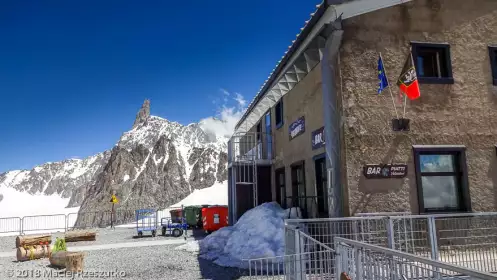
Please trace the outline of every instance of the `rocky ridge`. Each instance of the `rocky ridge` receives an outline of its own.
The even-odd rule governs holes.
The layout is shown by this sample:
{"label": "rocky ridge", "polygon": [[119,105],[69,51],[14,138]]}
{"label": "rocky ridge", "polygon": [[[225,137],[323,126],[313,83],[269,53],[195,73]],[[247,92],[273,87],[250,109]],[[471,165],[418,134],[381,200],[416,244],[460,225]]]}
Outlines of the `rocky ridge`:
{"label": "rocky ridge", "polygon": [[186,126],[162,118],[150,115],[150,101],[146,100],[137,115],[131,130],[123,134],[119,141],[111,150],[83,159],[71,159],[53,163],[47,163],[36,167],[31,170],[18,170],[0,174],[0,187],[9,187],[32,194],[41,193],[46,195],[57,194],[64,198],[70,198],[68,207],[81,206],[80,212],[89,211],[108,210],[110,193],[114,191],[120,199],[118,208],[134,209],[146,207],[166,207],[184,198],[195,189],[210,187],[216,182],[227,181],[227,138],[214,136],[205,132],[197,122]]}

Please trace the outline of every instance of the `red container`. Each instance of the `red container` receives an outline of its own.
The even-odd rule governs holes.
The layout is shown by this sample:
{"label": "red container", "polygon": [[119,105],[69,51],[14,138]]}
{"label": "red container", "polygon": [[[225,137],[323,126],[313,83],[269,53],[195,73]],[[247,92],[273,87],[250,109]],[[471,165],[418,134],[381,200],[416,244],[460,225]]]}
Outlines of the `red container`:
{"label": "red container", "polygon": [[202,212],[203,228],[206,232],[210,233],[228,225],[228,207],[224,206],[213,206],[207,207],[202,208]]}

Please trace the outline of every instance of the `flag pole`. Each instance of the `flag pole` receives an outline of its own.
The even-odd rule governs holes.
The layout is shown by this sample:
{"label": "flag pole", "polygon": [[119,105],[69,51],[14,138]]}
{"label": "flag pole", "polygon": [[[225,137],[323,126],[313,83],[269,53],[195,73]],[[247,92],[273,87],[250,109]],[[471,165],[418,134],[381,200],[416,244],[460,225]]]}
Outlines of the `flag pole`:
{"label": "flag pole", "polygon": [[391,87],[386,70],[386,69],[383,58],[382,59],[381,51],[379,54],[382,62],[383,69],[385,73],[385,77],[387,81],[388,85],[389,92],[391,97],[395,112],[396,118],[399,119],[398,113],[396,107],[395,102],[391,88]]}

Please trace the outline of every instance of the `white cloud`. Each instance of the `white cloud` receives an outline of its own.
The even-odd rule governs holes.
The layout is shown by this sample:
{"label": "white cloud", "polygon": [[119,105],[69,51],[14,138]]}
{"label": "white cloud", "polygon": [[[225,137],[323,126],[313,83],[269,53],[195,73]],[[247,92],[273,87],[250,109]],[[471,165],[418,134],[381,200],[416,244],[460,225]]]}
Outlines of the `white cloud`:
{"label": "white cloud", "polygon": [[[221,89],[223,103],[217,108],[216,117],[209,117],[201,120],[200,123],[201,128],[212,137],[231,137],[234,131],[236,124],[242,116],[245,111],[247,102],[241,94],[237,93],[232,93],[224,89]],[[213,103],[218,104],[218,100],[214,100]]]}

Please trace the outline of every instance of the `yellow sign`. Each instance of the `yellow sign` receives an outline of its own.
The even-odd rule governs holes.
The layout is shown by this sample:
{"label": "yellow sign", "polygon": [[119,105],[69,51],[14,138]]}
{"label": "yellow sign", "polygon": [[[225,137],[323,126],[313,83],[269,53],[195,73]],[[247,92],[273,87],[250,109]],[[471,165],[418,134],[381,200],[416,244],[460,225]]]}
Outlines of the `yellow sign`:
{"label": "yellow sign", "polygon": [[116,196],[114,195],[112,195],[110,202],[112,202],[114,204],[118,203],[118,200]]}

